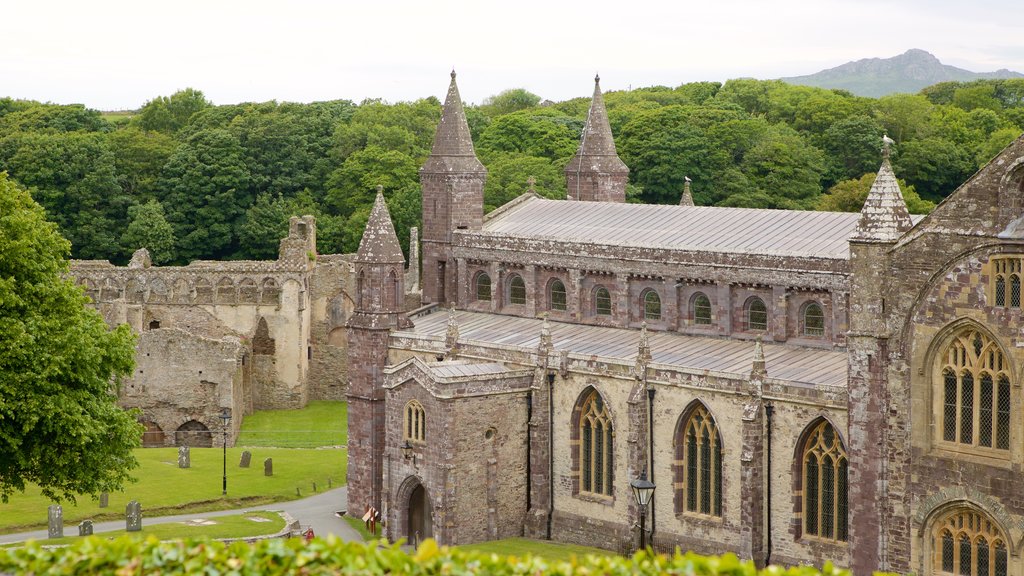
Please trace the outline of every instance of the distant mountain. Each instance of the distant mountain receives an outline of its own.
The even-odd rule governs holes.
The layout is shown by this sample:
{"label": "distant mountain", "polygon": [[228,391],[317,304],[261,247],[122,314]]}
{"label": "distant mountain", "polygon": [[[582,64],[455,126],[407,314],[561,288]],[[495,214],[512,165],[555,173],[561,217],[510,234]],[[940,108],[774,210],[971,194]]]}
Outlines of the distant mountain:
{"label": "distant mountain", "polygon": [[977,73],[941,63],[935,56],[924,50],[912,49],[900,55],[890,58],[868,58],[848,63],[810,75],[782,78],[781,80],[791,84],[830,88],[844,89],[861,96],[878,97],[894,93],[915,93],[928,86],[945,81],[966,81],[993,78],[1017,78],[1024,77],[1021,73],[1003,69],[993,72]]}

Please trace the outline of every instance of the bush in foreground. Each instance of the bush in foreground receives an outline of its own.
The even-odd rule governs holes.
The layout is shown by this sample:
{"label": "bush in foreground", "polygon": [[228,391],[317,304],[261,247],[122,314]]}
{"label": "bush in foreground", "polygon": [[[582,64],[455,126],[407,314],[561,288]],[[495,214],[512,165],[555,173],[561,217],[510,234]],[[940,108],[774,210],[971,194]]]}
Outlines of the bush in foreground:
{"label": "bush in foreground", "polygon": [[209,541],[159,542],[152,538],[145,541],[123,538],[111,541],[93,537],[66,548],[44,548],[38,542],[20,548],[0,550],[0,574],[116,574],[123,576],[142,574],[214,574],[233,575],[258,574],[270,576],[288,574],[318,575],[323,574],[401,574],[424,575],[457,574],[518,575],[582,575],[586,574],[629,575],[673,574],[703,576],[733,575],[737,576],[772,575],[806,576],[850,574],[829,565],[820,570],[808,567],[785,569],[772,567],[758,572],[751,562],[738,561],[735,556],[705,557],[693,554],[655,555],[637,554],[631,558],[588,556],[568,562],[552,562],[536,557],[503,557],[439,547],[431,540],[425,541],[415,553],[409,554],[396,547],[378,547],[373,543],[344,542],[332,537],[307,543],[300,539],[262,541],[252,545],[241,543],[229,545]]}

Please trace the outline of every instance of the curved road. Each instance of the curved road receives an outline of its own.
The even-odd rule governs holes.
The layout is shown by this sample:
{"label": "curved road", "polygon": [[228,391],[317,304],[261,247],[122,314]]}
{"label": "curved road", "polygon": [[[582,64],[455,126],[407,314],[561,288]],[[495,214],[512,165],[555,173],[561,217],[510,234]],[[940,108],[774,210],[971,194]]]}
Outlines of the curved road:
{"label": "curved road", "polygon": [[[250,508],[147,518],[143,502],[143,526],[237,514],[253,510],[283,510],[299,521],[303,529],[311,525],[316,535],[323,537],[331,533],[344,540],[362,541],[362,537],[341,518],[335,515],[336,510],[344,509],[347,496],[347,487],[340,487],[302,499]],[[47,530],[0,535],[0,544],[18,542],[31,539],[40,540],[47,540]],[[126,525],[124,520],[94,523],[94,533],[124,530]],[[76,524],[64,524],[64,536],[76,536],[78,528]]]}

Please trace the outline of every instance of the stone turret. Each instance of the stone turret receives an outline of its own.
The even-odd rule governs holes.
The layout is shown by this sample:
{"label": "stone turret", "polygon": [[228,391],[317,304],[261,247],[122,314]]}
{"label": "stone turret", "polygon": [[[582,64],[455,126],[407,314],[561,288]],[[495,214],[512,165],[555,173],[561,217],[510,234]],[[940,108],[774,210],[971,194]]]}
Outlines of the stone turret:
{"label": "stone turret", "polygon": [[594,201],[625,202],[625,190],[629,169],[621,160],[617,154],[599,82],[600,78],[596,76],[592,102],[578,151],[565,168],[565,173],[567,184],[567,197],[573,200]]}
{"label": "stone turret", "polygon": [[349,381],[347,397],[349,413],[347,456],[348,510],[361,511],[369,504],[381,510],[385,414],[384,407],[383,370],[387,362],[388,339],[391,329],[411,325],[402,313],[404,294],[403,255],[380,186],[354,261],[355,293],[355,309],[347,324]]}
{"label": "stone turret", "polygon": [[453,70],[441,118],[436,130],[431,153],[420,171],[422,194],[423,225],[422,246],[423,253],[422,282],[423,302],[454,303],[456,294],[456,264],[451,255],[451,236],[453,231],[461,229],[478,230],[483,222],[483,188],[486,178],[486,170],[477,158]]}
{"label": "stone turret", "polygon": [[680,201],[679,206],[694,206],[695,204],[692,196],[691,187],[691,180],[689,177],[685,177],[684,188]]}
{"label": "stone turret", "polygon": [[[883,137],[882,164],[864,205],[858,228],[850,239],[850,258],[851,280],[848,344],[848,392],[850,478],[849,487],[849,540],[851,548],[858,550],[851,568],[855,574],[870,574],[884,554],[885,545],[878,527],[887,525],[886,511],[883,506],[886,498],[886,440],[890,359],[886,300],[892,275],[892,248],[900,237],[913,226],[889,160],[890,139]],[[901,378],[895,375],[892,380],[897,383]]]}

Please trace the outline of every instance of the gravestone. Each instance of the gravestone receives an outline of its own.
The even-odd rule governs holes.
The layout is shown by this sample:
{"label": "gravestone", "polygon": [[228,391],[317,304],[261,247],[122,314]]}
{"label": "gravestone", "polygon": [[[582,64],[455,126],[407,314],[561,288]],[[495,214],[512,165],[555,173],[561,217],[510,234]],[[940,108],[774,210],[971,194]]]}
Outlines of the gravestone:
{"label": "gravestone", "polygon": [[190,468],[190,450],[189,446],[180,446],[178,449],[178,467],[182,469]]}
{"label": "gravestone", "polygon": [[249,468],[251,460],[251,453],[247,450],[242,452],[240,461],[239,466],[241,468]]}
{"label": "gravestone", "polygon": [[63,524],[62,505],[50,505],[48,508],[48,538],[63,538]]}
{"label": "gravestone", "polygon": [[130,532],[141,531],[142,527],[142,519],[141,506],[137,501],[133,500],[128,503],[126,507],[126,531]]}
{"label": "gravestone", "polygon": [[264,472],[265,476],[273,476],[273,463],[272,458],[267,458],[264,462]]}
{"label": "gravestone", "polygon": [[101,492],[99,499],[99,507],[104,508],[108,507],[108,503],[109,495],[105,492]]}
{"label": "gravestone", "polygon": [[89,536],[93,535],[93,520],[85,520],[79,524],[78,529],[80,537],[85,536]]}

